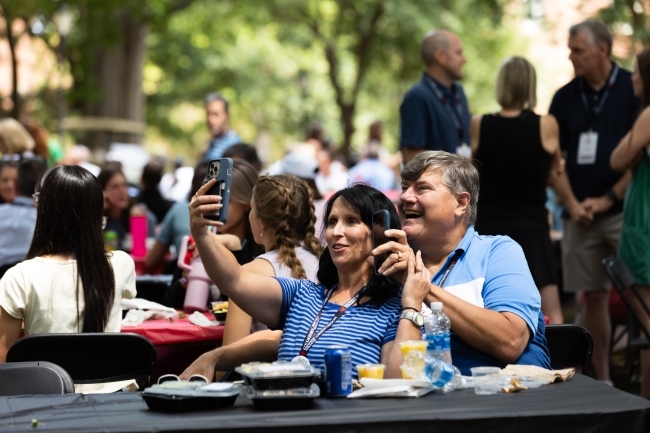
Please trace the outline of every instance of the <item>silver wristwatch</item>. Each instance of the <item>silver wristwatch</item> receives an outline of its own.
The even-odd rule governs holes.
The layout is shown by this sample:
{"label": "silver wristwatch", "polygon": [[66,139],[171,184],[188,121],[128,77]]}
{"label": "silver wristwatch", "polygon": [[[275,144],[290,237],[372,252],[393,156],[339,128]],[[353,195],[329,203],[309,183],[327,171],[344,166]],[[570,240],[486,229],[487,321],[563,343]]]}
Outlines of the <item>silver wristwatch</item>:
{"label": "silver wristwatch", "polygon": [[421,327],[424,325],[424,317],[420,312],[412,311],[402,311],[401,316],[400,314],[400,319],[407,319],[413,322],[416,326]]}

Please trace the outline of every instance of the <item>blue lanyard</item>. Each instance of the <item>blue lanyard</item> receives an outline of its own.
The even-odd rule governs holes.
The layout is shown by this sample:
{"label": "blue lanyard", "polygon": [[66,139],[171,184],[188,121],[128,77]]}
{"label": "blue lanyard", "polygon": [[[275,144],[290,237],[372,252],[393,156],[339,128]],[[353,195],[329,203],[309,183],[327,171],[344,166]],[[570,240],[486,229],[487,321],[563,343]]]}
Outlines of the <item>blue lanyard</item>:
{"label": "blue lanyard", "polygon": [[331,320],[315,335],[314,334],[317,328],[325,306],[333,293],[334,289],[333,287],[327,292],[325,300],[319,312],[312,323],[309,331],[305,338],[300,352],[300,356],[305,356],[310,349],[322,335],[326,331],[345,313],[347,309],[357,301],[363,289],[358,292],[345,304],[339,308]]}
{"label": "blue lanyard", "polygon": [[453,110],[449,102],[442,93],[435,81],[427,74],[424,75],[428,83],[437,97],[445,108],[452,120],[456,129],[461,144],[465,144],[464,131],[462,124],[463,113],[462,112],[462,102],[459,91],[454,92],[455,102],[455,107],[456,111]]}
{"label": "blue lanyard", "polygon": [[594,126],[608,96],[610,91],[614,84],[618,73],[619,69],[618,65],[614,65],[614,67],[606,86],[606,89],[598,105],[592,108],[589,105],[587,100],[583,82],[584,78],[579,79],[579,84],[581,92],[581,98],[584,106],[588,113],[591,117],[591,123],[590,127],[592,130]]}
{"label": "blue lanyard", "polygon": [[457,249],[449,262],[447,262],[444,273],[439,282],[437,285],[442,288],[448,276],[455,266],[458,260],[463,253],[464,251],[461,249]]}

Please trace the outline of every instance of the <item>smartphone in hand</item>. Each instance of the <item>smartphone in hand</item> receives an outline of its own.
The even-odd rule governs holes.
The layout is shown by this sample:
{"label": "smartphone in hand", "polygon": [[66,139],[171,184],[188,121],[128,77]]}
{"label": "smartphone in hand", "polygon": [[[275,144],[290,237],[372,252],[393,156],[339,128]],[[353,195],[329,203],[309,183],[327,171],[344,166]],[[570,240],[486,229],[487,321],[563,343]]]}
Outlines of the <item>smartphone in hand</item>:
{"label": "smartphone in hand", "polygon": [[[372,244],[373,250],[379,246],[384,244],[390,240],[385,234],[385,231],[390,228],[390,216],[388,210],[383,210],[375,211],[372,216]],[[375,274],[379,276],[378,270],[390,254],[390,251],[382,254],[374,256],[374,266]]]}
{"label": "smartphone in hand", "polygon": [[222,199],[222,208],[215,211],[202,214],[205,218],[224,223],[227,221],[233,163],[231,158],[212,159],[208,164],[208,168],[204,184],[208,182],[212,179],[216,179],[216,183],[206,193],[206,195],[219,195]]}

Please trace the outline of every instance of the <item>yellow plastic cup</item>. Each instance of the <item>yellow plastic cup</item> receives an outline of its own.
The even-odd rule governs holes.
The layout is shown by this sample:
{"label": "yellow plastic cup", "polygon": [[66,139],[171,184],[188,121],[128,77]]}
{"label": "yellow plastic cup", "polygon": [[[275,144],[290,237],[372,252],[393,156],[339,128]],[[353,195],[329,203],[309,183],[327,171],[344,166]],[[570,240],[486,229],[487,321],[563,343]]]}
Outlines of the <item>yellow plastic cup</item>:
{"label": "yellow plastic cup", "polygon": [[357,366],[358,374],[359,379],[364,378],[383,379],[386,366],[382,364],[363,364]]}
{"label": "yellow plastic cup", "polygon": [[422,340],[408,340],[410,341],[405,341],[399,343],[402,355],[405,356],[409,351],[413,350],[422,352],[426,352],[428,343]]}

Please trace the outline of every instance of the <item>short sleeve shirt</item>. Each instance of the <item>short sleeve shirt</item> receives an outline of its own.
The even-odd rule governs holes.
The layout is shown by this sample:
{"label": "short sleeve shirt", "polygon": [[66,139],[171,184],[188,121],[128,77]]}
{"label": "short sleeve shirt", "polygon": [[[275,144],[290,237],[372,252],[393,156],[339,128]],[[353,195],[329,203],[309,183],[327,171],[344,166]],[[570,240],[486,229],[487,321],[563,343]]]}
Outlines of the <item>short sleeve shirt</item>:
{"label": "short sleeve shirt", "polygon": [[183,236],[190,235],[188,202],[186,201],[175,203],[166,214],[162,222],[162,226],[160,232],[157,237],[158,241],[165,245],[174,245],[178,255]]}
{"label": "short sleeve shirt", "polygon": [[[453,153],[463,144],[469,144],[469,130],[470,116],[466,97],[461,85],[456,83],[450,88],[436,82],[446,102],[442,102],[436,95],[429,80],[435,80],[423,73],[422,80],[410,89],[405,95],[400,108],[400,148],[408,147],[426,150],[441,150]],[[460,137],[449,109],[457,116],[455,104],[457,93],[460,98],[462,115],[460,120],[464,137]]]}
{"label": "short sleeve shirt", "polygon": [[[583,78],[577,77],[557,91],[552,101],[549,111],[558,121],[560,136],[560,146],[566,153],[566,170],[573,192],[579,202],[588,197],[602,197],[624,174],[612,170],[609,162],[611,153],[625,135],[632,127],[640,106],[640,100],[634,96],[630,72],[619,67],[613,86],[607,92],[607,83],[599,92],[590,87]],[[581,134],[591,129],[598,134],[597,150],[595,164],[578,164],[578,149]],[[606,92],[607,96],[603,104],[599,115],[594,119],[592,112],[595,105],[599,104]],[[609,210],[610,214],[622,212],[622,203],[617,203]],[[589,107],[585,106],[581,88],[585,90],[585,98]]]}
{"label": "short sleeve shirt", "polygon": [[[8,314],[17,319],[25,319],[25,335],[49,333],[79,333],[83,326],[83,317],[78,319],[77,311],[83,312],[84,306],[83,293],[80,289],[78,311],[76,298],[77,260],[60,260],[38,257],[23,262],[10,269],[0,281],[0,305]],[[121,251],[111,252],[110,261],[115,275],[115,291],[113,303],[104,332],[120,332],[122,316],[121,298],[131,299],[136,296],[135,279],[135,267],[132,257]]]}
{"label": "short sleeve shirt", "polygon": [[[513,313],[524,320],[531,332],[531,337],[522,354],[513,364],[534,365],[550,369],[550,360],[544,334],[545,330],[544,319],[541,310],[541,298],[530,273],[523,251],[519,245],[507,236],[480,236],[471,225],[456,249],[464,250],[454,268],[450,271],[442,289],[471,304],[494,311]],[[453,363],[465,375],[470,375],[470,368],[477,366],[497,366],[503,368],[505,364],[471,346],[456,334],[451,332],[451,347]],[[432,279],[433,284],[438,284],[446,267],[444,265]],[[455,252],[448,257],[450,261]]]}
{"label": "short sleeve shirt", "polygon": [[[325,349],[331,345],[342,344],[348,346],[351,353],[353,377],[357,377],[356,365],[368,363],[379,363],[381,359],[381,348],[395,339],[401,308],[401,299],[396,295],[378,306],[367,303],[352,306],[315,342],[306,355],[313,367],[324,370],[324,359]],[[323,286],[310,281],[285,278],[276,278],[282,289],[282,302],[280,315],[279,328],[283,328],[283,333],[279,348],[278,359],[288,361],[299,355],[304,341],[314,320],[323,306],[323,311],[316,332],[326,326],[341,306],[330,302],[324,305],[326,290]]]}

